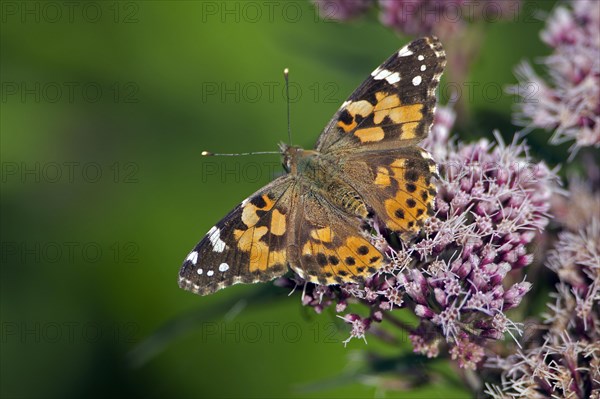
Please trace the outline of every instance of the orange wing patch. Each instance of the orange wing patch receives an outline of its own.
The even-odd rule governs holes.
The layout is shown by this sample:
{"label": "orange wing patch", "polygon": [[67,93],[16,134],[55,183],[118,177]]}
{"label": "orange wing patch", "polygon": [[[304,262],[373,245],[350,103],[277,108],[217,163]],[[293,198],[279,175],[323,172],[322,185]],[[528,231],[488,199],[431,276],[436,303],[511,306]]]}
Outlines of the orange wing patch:
{"label": "orange wing patch", "polygon": [[380,125],[387,116],[395,123],[419,122],[423,118],[422,109],[424,104],[403,105],[397,94],[388,94],[383,92],[379,92],[375,94],[377,101],[378,101],[373,110],[374,114],[373,122]]}
{"label": "orange wing patch", "polygon": [[384,259],[382,255],[369,241],[362,237],[358,236],[349,236],[341,246],[331,248],[326,246],[323,242],[316,242],[310,241],[305,244],[302,249],[302,255],[307,256],[314,257],[320,269],[316,274],[306,276],[305,278],[310,282],[328,285],[354,281],[368,277],[374,273],[384,265]]}
{"label": "orange wing patch", "polygon": [[287,258],[285,249],[277,251],[272,250],[265,242],[261,240],[263,236],[270,234],[277,236],[282,236],[285,234],[287,225],[286,220],[286,215],[277,209],[273,210],[270,216],[270,222],[269,226],[256,226],[260,219],[259,211],[267,212],[272,210],[275,203],[269,196],[264,194],[256,201],[247,203],[243,206],[241,220],[246,226],[247,230],[237,229],[234,230],[234,237],[237,242],[238,250],[249,254],[249,272],[256,272],[264,271],[276,265],[281,266],[286,264]]}
{"label": "orange wing patch", "polygon": [[[435,193],[435,186],[428,179],[425,175],[416,170],[408,170],[405,168],[406,164],[406,160],[400,159],[392,162],[388,171],[388,176],[397,182],[398,186],[394,197],[385,200],[384,205],[386,213],[389,219],[385,221],[388,228],[395,231],[414,231],[418,229],[418,225],[430,216],[428,211],[432,209]],[[435,174],[438,172],[434,164],[429,167],[429,174]],[[380,173],[378,173],[375,179],[376,185],[378,180],[381,181]]]}
{"label": "orange wing patch", "polygon": [[338,121],[337,125],[343,129],[347,133],[351,131],[357,127],[356,116],[358,115],[364,118],[368,116],[372,113],[373,109],[373,105],[364,99],[359,101],[351,102],[346,105],[344,109],[351,117],[351,121],[346,122],[341,120]]}
{"label": "orange wing patch", "polygon": [[389,94],[382,92],[377,92],[376,95],[377,103],[374,108],[374,118],[373,120],[375,124],[381,124],[385,117],[388,116],[395,122],[398,123],[400,119],[400,115],[399,108],[401,103],[398,95],[394,94]]}
{"label": "orange wing patch", "polygon": [[419,122],[409,122],[411,123],[406,123],[402,125],[401,126],[401,131],[400,138],[403,140],[408,140],[416,138],[416,129],[419,124]]}
{"label": "orange wing patch", "polygon": [[275,202],[269,198],[265,193],[261,197],[264,203],[262,206],[256,205],[250,202],[246,204],[243,208],[242,213],[242,221],[248,228],[255,226],[258,222],[260,218],[257,211],[267,211],[271,210]]}
{"label": "orange wing patch", "polygon": [[378,169],[376,177],[374,183],[379,186],[386,187],[390,186],[391,185],[391,181],[388,168],[383,167],[378,167]]}
{"label": "orange wing patch", "polygon": [[271,219],[271,225],[270,232],[277,236],[282,236],[286,231],[286,220],[285,215],[281,213],[277,208],[272,212]]}
{"label": "orange wing patch", "polygon": [[333,241],[334,235],[333,231],[332,231],[331,227],[323,227],[325,228],[315,229],[310,232],[311,239],[312,238],[318,241],[329,243]]}
{"label": "orange wing patch", "polygon": [[264,271],[273,266],[286,264],[287,258],[285,250],[275,251],[270,250],[267,244],[260,240],[264,235],[268,233],[268,228],[265,226],[253,227],[247,230],[234,229],[234,236],[238,243],[238,250],[249,253],[249,272]]}
{"label": "orange wing patch", "polygon": [[383,129],[380,127],[373,127],[369,128],[359,129],[353,134],[359,138],[361,142],[374,142],[381,141],[385,135]]}
{"label": "orange wing patch", "polygon": [[400,107],[402,116],[399,122],[404,123],[416,121],[420,121],[423,117],[422,111],[423,107],[423,104],[414,104],[410,105],[407,105]]}
{"label": "orange wing patch", "polygon": [[[393,123],[402,125],[399,139],[406,140],[417,138],[417,127],[423,116],[423,104],[419,104],[403,105],[398,94],[382,92],[375,93],[376,104],[372,105],[369,101],[363,100],[350,102],[345,105],[336,125],[348,134],[354,131],[354,136],[358,138],[361,143],[376,142],[382,141],[385,137],[385,133],[382,127],[372,125],[381,125],[387,116]],[[363,128],[357,129],[359,121],[366,119],[368,117],[372,117],[371,121]]]}

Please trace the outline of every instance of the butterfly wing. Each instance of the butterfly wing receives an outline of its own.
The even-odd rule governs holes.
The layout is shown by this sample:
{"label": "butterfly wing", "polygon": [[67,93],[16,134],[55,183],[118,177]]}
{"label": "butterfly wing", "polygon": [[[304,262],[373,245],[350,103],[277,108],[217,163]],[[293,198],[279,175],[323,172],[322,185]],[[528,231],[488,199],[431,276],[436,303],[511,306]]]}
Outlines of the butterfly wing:
{"label": "butterfly wing", "polygon": [[245,200],[213,227],[188,255],[180,269],[179,278],[179,287],[200,295],[207,295],[233,284],[268,281],[284,274],[287,270],[287,249],[289,220],[293,206],[295,183],[291,176],[287,175],[278,178]]}
{"label": "butterfly wing", "polygon": [[317,150],[337,158],[342,179],[348,182],[360,196],[367,206],[390,230],[401,233],[411,233],[417,231],[426,219],[432,214],[435,191],[433,180],[437,174],[437,168],[429,154],[416,145],[429,134],[433,120],[436,101],[435,93],[446,62],[445,53],[439,40],[434,37],[426,37],[411,42],[394,54],[373,72],[339,109],[321,135],[317,144]]}
{"label": "butterfly wing", "polygon": [[348,282],[360,282],[374,273],[384,265],[385,260],[381,252],[372,245],[368,238],[361,233],[361,226],[362,220],[343,211],[339,208],[331,205],[320,193],[307,189],[300,198],[296,220],[295,243],[289,257],[290,267],[298,274],[307,281],[326,285]]}
{"label": "butterfly wing", "polygon": [[[435,92],[445,65],[445,53],[436,37],[427,37],[411,42],[377,68],[340,108],[320,136],[316,146],[318,153],[337,159],[339,177],[353,187],[370,209],[393,231],[414,231],[430,211],[436,188],[430,183],[436,169],[427,153],[415,145],[429,133],[435,107]],[[384,265],[384,257],[361,232],[361,224],[364,220],[345,212],[324,192],[316,191],[292,175],[279,178],[250,197],[212,228],[185,260],[179,274],[179,286],[203,296],[233,284],[266,281],[285,274],[287,264],[308,281],[323,284],[363,280]]]}
{"label": "butterfly wing", "polygon": [[413,233],[420,229],[426,219],[433,215],[433,209],[436,192],[434,181],[437,176],[437,166],[429,154],[417,146],[410,146],[393,150],[355,153],[349,155],[341,161],[340,166],[342,175],[352,176],[351,185],[360,196],[367,206],[385,225],[387,229],[400,233]]}
{"label": "butterfly wing", "polygon": [[435,93],[446,62],[445,53],[437,37],[424,37],[410,43],[395,53],[373,72],[352,94],[343,104],[321,134],[316,145],[316,150],[325,153],[341,151],[361,151],[398,148],[416,144],[426,137],[432,125],[436,102]]}

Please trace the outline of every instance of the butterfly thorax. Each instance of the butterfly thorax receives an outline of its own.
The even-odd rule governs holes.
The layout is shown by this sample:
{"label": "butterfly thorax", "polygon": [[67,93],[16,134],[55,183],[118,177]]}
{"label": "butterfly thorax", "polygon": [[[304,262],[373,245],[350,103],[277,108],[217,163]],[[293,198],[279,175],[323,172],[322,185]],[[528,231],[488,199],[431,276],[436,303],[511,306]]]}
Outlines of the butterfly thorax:
{"label": "butterfly thorax", "polygon": [[305,150],[300,147],[283,144],[281,146],[283,158],[283,165],[287,172],[298,177],[301,184],[305,185],[311,190],[315,191],[334,204],[351,214],[363,217],[363,218],[369,214],[365,203],[359,194],[345,181],[341,179],[342,174],[339,168],[339,161],[330,155],[326,155],[314,150]]}
{"label": "butterfly thorax", "polygon": [[280,143],[280,148],[283,159],[282,164],[287,173],[295,175],[302,173],[311,162],[311,159],[318,155],[318,152],[313,150],[305,150],[298,146],[290,146],[284,143]]}

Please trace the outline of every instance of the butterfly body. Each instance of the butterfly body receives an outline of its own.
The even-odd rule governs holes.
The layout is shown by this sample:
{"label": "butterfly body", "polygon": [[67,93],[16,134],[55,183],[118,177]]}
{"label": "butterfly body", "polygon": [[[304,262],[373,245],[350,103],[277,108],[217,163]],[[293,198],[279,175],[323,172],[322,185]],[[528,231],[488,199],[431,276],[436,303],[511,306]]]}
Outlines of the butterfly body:
{"label": "butterfly body", "polygon": [[212,228],[185,260],[179,275],[179,284],[182,288],[203,295],[233,284],[267,281],[284,274],[290,268],[306,281],[322,284],[333,284],[362,281],[382,268],[387,262],[384,256],[372,243],[364,227],[373,216],[389,230],[407,236],[416,232],[433,211],[435,188],[433,181],[438,169],[429,154],[417,145],[428,133],[432,123],[435,104],[435,91],[445,64],[445,55],[437,38],[429,37],[410,42],[377,68],[338,110],[321,135],[313,151],[285,144],[280,145],[285,174],[250,196]]}
{"label": "butterfly body", "polygon": [[313,192],[315,194],[327,199],[334,205],[352,214],[363,217],[368,215],[366,205],[358,193],[353,189],[351,185],[344,180],[348,178],[340,167],[339,159],[330,155],[320,153],[314,150],[305,150],[299,147],[287,147],[284,143],[282,146],[283,163],[287,171],[296,179],[298,184],[303,186],[303,191],[307,193]]}

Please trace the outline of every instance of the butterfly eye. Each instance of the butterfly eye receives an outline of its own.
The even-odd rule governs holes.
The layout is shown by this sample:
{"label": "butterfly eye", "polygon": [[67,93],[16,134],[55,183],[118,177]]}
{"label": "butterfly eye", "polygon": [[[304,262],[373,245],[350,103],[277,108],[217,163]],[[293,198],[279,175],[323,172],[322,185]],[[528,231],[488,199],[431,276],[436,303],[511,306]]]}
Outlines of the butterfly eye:
{"label": "butterfly eye", "polygon": [[291,169],[290,160],[288,156],[286,155],[283,160],[282,165],[286,172],[289,173],[290,173]]}
{"label": "butterfly eye", "polygon": [[294,147],[288,146],[284,144],[281,147],[282,151],[283,159],[282,165],[285,170],[287,173],[291,173],[292,169],[292,165],[294,161],[294,159],[297,155],[298,149]]}

